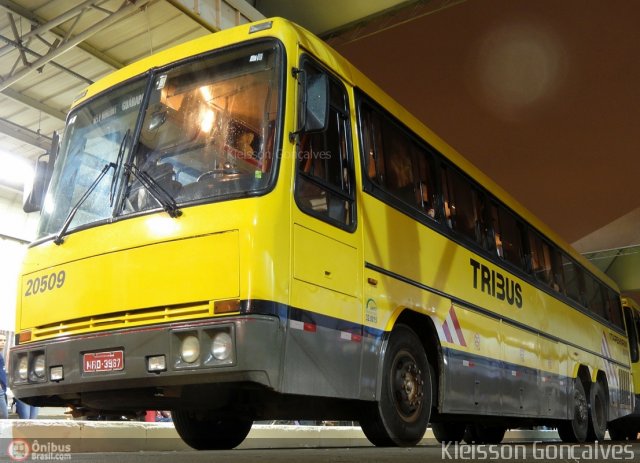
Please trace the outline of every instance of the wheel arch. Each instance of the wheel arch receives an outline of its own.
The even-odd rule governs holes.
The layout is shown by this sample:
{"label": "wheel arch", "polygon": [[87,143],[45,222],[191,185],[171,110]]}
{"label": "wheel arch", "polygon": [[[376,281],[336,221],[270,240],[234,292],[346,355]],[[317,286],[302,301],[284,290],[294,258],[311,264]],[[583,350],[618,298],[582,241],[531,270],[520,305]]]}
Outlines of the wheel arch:
{"label": "wheel arch", "polygon": [[430,316],[422,314],[411,309],[405,308],[399,312],[390,330],[386,333],[380,355],[377,379],[376,398],[380,397],[382,375],[384,358],[387,348],[391,331],[399,324],[405,325],[414,331],[420,340],[427,356],[427,359],[434,370],[435,378],[432,379],[432,408],[437,410],[439,407],[439,391],[441,390],[443,381],[442,372],[444,367],[442,350],[435,326]]}

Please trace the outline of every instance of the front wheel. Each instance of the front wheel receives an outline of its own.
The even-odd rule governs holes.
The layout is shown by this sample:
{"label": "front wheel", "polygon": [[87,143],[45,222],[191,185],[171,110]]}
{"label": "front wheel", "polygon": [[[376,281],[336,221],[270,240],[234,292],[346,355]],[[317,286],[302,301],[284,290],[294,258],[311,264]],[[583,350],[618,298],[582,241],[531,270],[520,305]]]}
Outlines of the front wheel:
{"label": "front wheel", "polygon": [[206,411],[202,412],[184,411],[172,411],[171,415],[177,432],[185,443],[196,450],[216,450],[231,449],[238,446],[247,436],[254,422],[248,418],[229,416],[218,416],[213,411],[209,416]]}
{"label": "front wheel", "polygon": [[384,357],[380,400],[371,407],[360,421],[364,434],[375,446],[413,446],[423,438],[428,424],[432,402],[432,381],[429,364],[422,344],[414,331],[404,325],[399,325],[392,331]]}

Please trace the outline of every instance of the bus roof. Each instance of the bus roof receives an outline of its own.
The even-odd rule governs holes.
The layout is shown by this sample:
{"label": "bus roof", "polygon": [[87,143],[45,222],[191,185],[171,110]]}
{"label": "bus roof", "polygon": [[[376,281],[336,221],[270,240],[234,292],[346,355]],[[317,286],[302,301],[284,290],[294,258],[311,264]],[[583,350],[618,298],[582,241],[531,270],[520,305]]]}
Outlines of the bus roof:
{"label": "bus roof", "polygon": [[[283,18],[270,18],[258,22],[245,24],[201,37],[151,55],[116,71],[88,87],[74,102],[73,106],[119,83],[143,74],[153,68],[159,67],[215,49],[257,38],[272,37],[278,38],[285,44],[298,45],[313,55],[348,83],[362,90],[400,120],[410,129],[427,141],[430,145],[472,177],[492,194],[519,215],[526,221],[609,286],[618,290],[617,284],[580,254],[568,243],[490,178],[455,150],[368,78],[346,59],[327,44],[309,31]],[[272,22],[271,27],[253,32],[249,31],[252,26]]]}

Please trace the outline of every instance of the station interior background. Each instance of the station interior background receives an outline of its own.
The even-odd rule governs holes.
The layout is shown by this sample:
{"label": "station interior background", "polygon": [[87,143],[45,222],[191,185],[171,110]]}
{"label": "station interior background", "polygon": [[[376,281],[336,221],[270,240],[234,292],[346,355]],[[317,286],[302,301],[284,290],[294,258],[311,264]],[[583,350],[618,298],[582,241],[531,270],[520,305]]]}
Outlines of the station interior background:
{"label": "station interior background", "polygon": [[640,122],[640,37],[640,1],[603,2],[598,0],[535,1],[515,0],[321,0],[195,0],[93,0],[73,3],[65,0],[4,0],[0,1],[0,253],[0,330],[13,331],[18,266],[28,242],[34,239],[38,213],[22,213],[22,185],[37,157],[47,151],[54,131],[61,132],[72,100],[89,84],[116,69],[162,49],[223,28],[274,15],[289,18],[321,36],[421,120],[533,212],[620,283],[622,289],[640,299],[640,215],[638,133]]}

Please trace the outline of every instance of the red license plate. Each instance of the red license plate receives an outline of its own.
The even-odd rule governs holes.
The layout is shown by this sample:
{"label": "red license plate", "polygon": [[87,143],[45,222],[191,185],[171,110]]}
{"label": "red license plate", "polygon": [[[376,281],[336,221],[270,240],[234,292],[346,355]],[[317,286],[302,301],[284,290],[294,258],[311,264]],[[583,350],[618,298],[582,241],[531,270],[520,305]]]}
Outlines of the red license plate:
{"label": "red license plate", "polygon": [[87,373],[98,372],[103,372],[123,370],[124,368],[124,355],[122,350],[117,351],[104,352],[90,353],[85,353],[83,356],[83,372]]}

